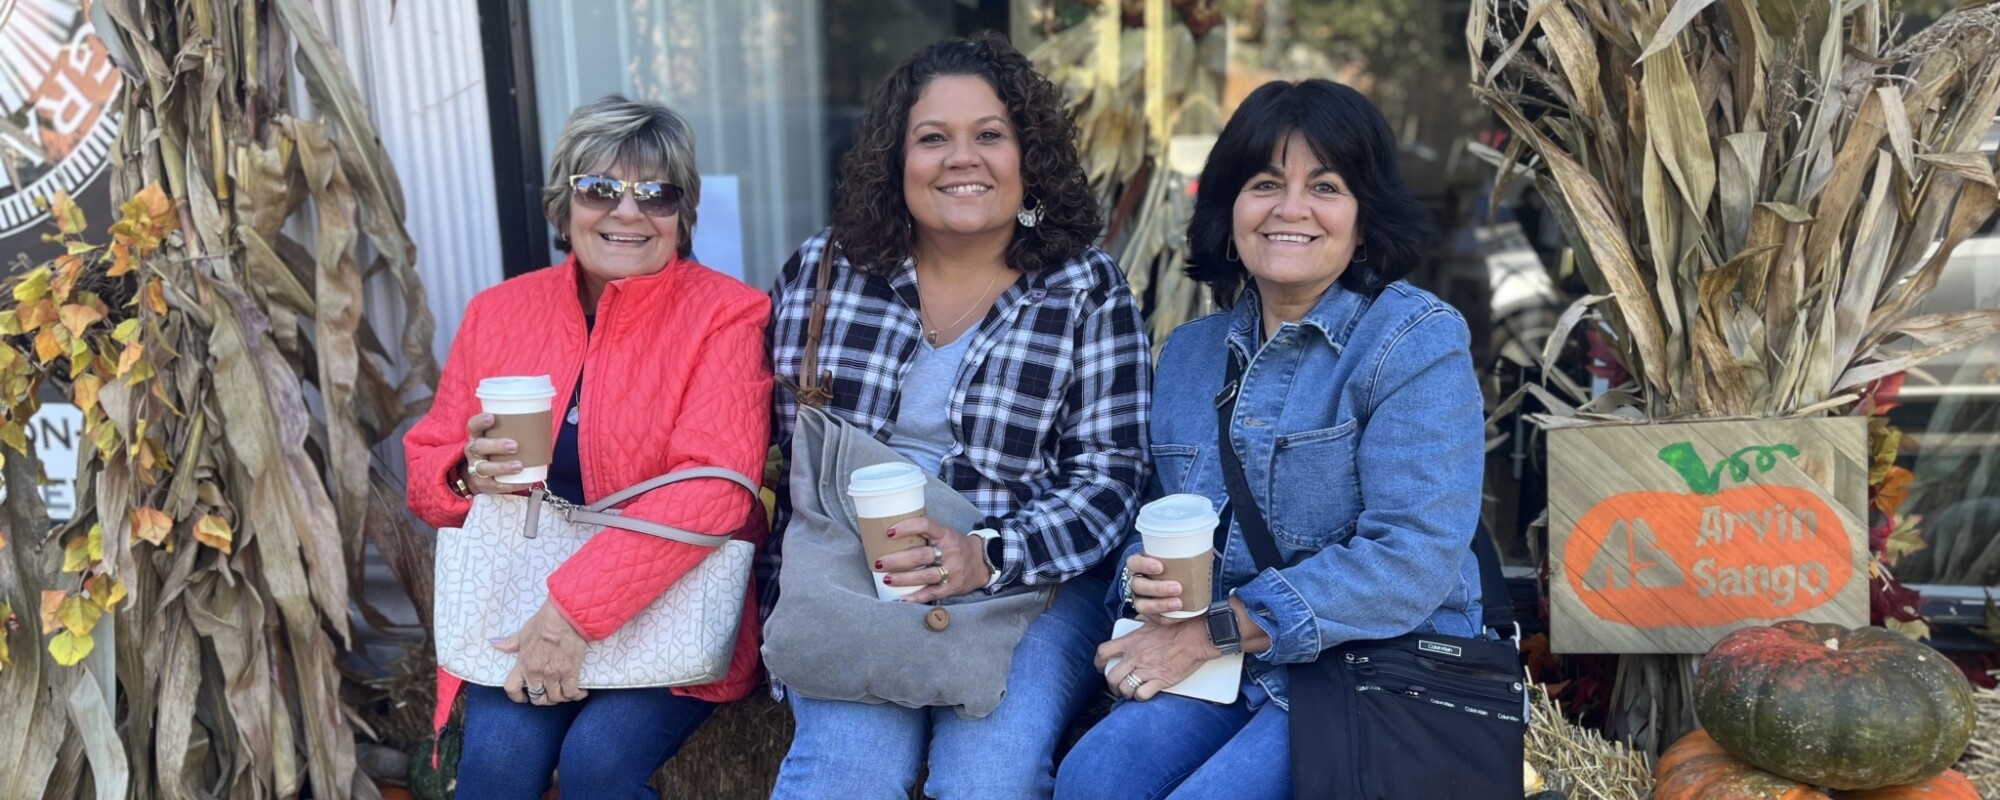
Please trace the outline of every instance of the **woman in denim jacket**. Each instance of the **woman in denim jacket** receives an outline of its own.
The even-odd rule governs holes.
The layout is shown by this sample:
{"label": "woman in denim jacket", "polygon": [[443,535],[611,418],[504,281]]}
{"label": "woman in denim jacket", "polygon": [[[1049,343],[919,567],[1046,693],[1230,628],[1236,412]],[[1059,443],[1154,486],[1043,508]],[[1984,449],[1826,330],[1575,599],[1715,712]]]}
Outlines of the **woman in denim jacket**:
{"label": "woman in denim jacket", "polygon": [[[1219,543],[1214,597],[1183,597],[1177,582],[1151,579],[1163,564],[1140,553],[1137,537],[1126,547],[1123,597],[1145,620],[1142,629],[1099,647],[1098,667],[1119,658],[1106,680],[1123,701],[1066,756],[1058,779],[1059,798],[1290,798],[1286,665],[1310,662],[1335,645],[1426,630],[1471,637],[1481,629],[1478,565],[1469,546],[1479,510],[1483,444],[1482,413],[1463,317],[1436,297],[1398,280],[1416,265],[1430,239],[1427,212],[1409,195],[1396,165],[1394,138],[1378,110],[1351,88],[1322,80],[1268,83],[1250,95],[1224,128],[1202,172],[1189,234],[1192,276],[1209,284],[1223,312],[1182,326],[1169,338],[1157,366],[1152,435],[1156,496],[1187,491],[1226,504],[1216,411],[1232,358],[1243,376],[1229,431],[1250,487],[1290,568],[1258,571],[1238,524]],[[1237,648],[1246,655],[1241,698],[1226,706],[1161,692],[1203,664]],[[1170,619],[1163,612],[1207,607],[1205,617]]]}

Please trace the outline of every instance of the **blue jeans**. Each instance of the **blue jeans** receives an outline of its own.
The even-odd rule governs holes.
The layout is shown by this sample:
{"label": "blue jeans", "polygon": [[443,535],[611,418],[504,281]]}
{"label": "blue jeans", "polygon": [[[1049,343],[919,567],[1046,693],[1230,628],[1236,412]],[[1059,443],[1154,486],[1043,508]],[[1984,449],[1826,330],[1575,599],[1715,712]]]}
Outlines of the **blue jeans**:
{"label": "blue jeans", "polygon": [[1121,701],[1104,720],[1090,730],[1065,757],[1057,782],[1056,797],[1086,800],[1154,800],[1158,798],[1230,798],[1234,800],[1283,800],[1292,797],[1287,712],[1269,701],[1253,713],[1242,698],[1227,707],[1163,692],[1147,702]]}
{"label": "blue jeans", "polygon": [[780,770],[772,800],[835,798],[846,800],[904,800],[927,760],[930,772],[923,791],[932,798],[996,800],[1049,797],[1054,788],[1053,753],[1071,719],[1103,684],[1092,663],[1096,646],[1109,637],[1110,617],[1102,599],[1107,589],[1104,580],[1085,576],[1068,582],[1057,591],[1055,605],[1031,623],[1014,653],[1005,696],[992,714],[977,720],[962,719],[953,707],[907,708],[898,705],[822,700],[789,693],[796,724],[793,742]]}
{"label": "blue jeans", "polygon": [[504,798],[538,800],[551,784],[551,772],[559,768],[563,795],[578,798],[658,798],[647,785],[652,774],[673,755],[715,708],[714,703],[672,694],[670,689],[593,690],[585,700],[551,706],[516,704],[499,688],[468,684],[465,688],[465,737],[458,769],[457,796],[461,800]]}

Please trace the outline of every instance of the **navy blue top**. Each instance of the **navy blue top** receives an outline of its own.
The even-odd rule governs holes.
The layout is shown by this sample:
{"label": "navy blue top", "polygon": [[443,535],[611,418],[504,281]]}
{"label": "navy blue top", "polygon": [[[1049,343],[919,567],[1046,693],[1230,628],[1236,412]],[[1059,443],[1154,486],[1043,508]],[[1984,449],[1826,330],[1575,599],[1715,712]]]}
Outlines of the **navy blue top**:
{"label": "navy blue top", "polygon": [[[569,406],[561,411],[563,416],[553,446],[552,459],[546,483],[549,493],[579,505],[586,503],[582,472],[577,442],[577,423],[576,410],[579,406],[582,387],[582,377],[579,373],[578,383],[573,392]],[[591,330],[594,324],[594,315],[585,315],[586,332]]]}

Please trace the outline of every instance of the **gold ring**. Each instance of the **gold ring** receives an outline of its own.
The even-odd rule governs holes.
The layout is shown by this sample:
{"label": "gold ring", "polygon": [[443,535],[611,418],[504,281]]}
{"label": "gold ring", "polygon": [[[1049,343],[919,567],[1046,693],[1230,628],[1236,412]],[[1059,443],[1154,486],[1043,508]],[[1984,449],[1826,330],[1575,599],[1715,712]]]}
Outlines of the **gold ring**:
{"label": "gold ring", "polygon": [[948,568],[941,564],[935,565],[940,573],[940,580],[938,584],[940,586],[948,585],[950,578]]}
{"label": "gold ring", "polygon": [[468,462],[467,470],[472,475],[476,477],[485,477],[479,468],[489,461],[482,457],[476,457]]}
{"label": "gold ring", "polygon": [[1133,672],[1127,675],[1123,682],[1134,694],[1143,685],[1144,681]]}

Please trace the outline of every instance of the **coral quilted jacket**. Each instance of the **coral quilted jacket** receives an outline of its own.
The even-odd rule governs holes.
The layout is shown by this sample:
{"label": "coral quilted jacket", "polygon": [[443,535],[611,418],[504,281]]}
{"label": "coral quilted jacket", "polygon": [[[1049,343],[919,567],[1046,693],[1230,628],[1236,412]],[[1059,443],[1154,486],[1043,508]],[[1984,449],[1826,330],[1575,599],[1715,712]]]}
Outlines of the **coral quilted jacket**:
{"label": "coral quilted jacket", "polygon": [[[578,447],[587,499],[594,500],[648,478],[686,468],[719,465],[758,479],[766,453],[772,380],[763,344],[769,299],[747,285],[686,259],[677,259],[657,274],[612,281],[600,298],[594,328],[586,331],[574,260],[509,280],[475,295],[454,340],[433,406],[404,439],[408,462],[408,503],[414,513],[436,527],[460,525],[471,505],[447,487],[467,442],[466,421],[480,410],[475,390],[482,377],[549,374],[557,390],[555,409],[566,409],[582,372]],[[598,640],[617,630],[709,553],[709,549],[629,531],[605,529],[549,577],[550,599],[586,639]],[[762,508],[750,493],[727,481],[699,479],[655,489],[621,507],[629,515],[702,533],[729,532],[762,548],[766,531]],[[741,699],[755,682],[759,636],[752,590],[728,675],[719,683],[678,689],[676,693],[716,702]],[[458,686],[442,674],[440,714],[447,710]]]}

